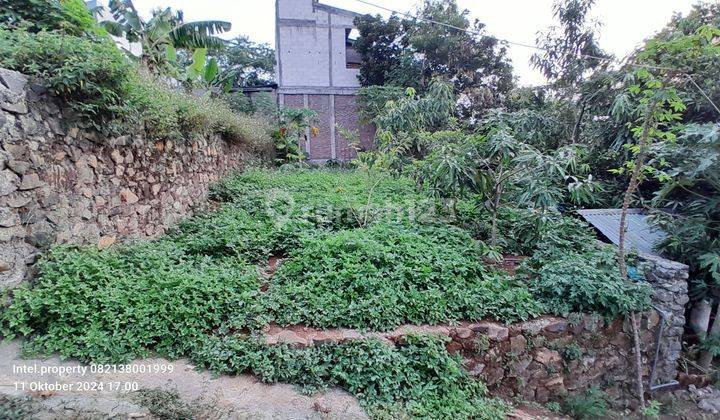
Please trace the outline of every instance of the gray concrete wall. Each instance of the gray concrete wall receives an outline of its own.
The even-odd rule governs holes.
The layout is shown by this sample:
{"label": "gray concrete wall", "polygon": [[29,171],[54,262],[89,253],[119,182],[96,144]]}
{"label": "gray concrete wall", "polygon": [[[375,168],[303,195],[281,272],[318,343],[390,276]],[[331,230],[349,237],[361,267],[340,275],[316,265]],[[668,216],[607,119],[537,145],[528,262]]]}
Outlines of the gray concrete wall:
{"label": "gray concrete wall", "polygon": [[321,4],[314,0],[276,0],[276,72],[278,80],[278,101],[281,106],[292,107],[307,107],[317,112],[316,131],[308,131],[306,143],[300,145],[311,161],[320,162],[332,159],[349,160],[356,156],[356,149],[339,133],[335,125],[340,124],[343,128],[360,135],[360,149],[367,150],[373,147],[374,127],[359,123],[357,96],[359,70],[346,68],[346,30],[352,29],[355,13]]}

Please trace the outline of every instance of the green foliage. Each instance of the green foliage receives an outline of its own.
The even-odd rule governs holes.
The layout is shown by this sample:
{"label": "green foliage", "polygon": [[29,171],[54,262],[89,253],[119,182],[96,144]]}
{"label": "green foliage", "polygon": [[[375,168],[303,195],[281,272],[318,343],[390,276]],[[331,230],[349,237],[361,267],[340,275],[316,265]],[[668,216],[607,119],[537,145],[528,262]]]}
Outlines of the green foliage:
{"label": "green foliage", "polygon": [[578,86],[589,72],[603,66],[607,62],[600,59],[610,57],[599,46],[597,42],[599,23],[595,21],[587,22],[587,16],[595,1],[591,0],[556,0],[553,5],[553,15],[560,22],[560,27],[552,27],[547,33],[538,33],[537,44],[544,52],[535,54],[531,59],[533,66],[538,69],[566,95],[572,95],[577,93]]}
{"label": "green foliage", "polygon": [[32,34],[22,30],[12,31],[0,30],[0,65],[35,77],[55,94],[67,102],[73,111],[100,130],[108,126],[110,131],[118,131],[117,123],[127,117],[131,112],[127,99],[134,72],[133,66],[114,45],[111,41],[94,42],[89,39],[53,33],[43,32]]}
{"label": "green foliage", "polygon": [[271,311],[277,321],[283,324],[301,323],[321,327],[342,327],[388,329],[404,323],[431,324],[462,319],[476,320],[487,317],[509,322],[528,319],[539,314],[541,310],[526,288],[500,276],[486,273],[479,259],[481,247],[461,230],[438,226],[411,227],[405,224],[372,224],[365,229],[333,232],[304,238],[299,249],[292,251],[275,275],[268,291]]}
{"label": "green foliage", "polygon": [[383,112],[388,102],[396,103],[405,95],[406,89],[396,86],[380,86],[375,85],[360,88],[358,92],[358,99],[360,106],[360,116],[365,121],[370,122]]}
{"label": "green foliage", "polygon": [[134,65],[109,41],[96,42],[89,39],[48,32],[33,34],[22,30],[10,31],[0,30],[0,65],[33,76],[68,105],[82,120],[105,134],[112,135],[127,131],[141,125],[149,138],[194,140],[198,137],[216,133],[231,141],[245,142],[259,148],[270,141],[268,124],[261,118],[237,116],[222,102],[215,99],[194,97],[170,90],[154,80],[139,75]]}
{"label": "green foliage", "polygon": [[268,222],[280,229],[327,229],[353,229],[379,220],[411,220],[421,223],[429,222],[433,218],[434,202],[423,194],[416,191],[413,182],[405,178],[395,178],[369,173],[328,170],[309,170],[275,171],[252,170],[223,180],[211,189],[211,196],[222,201],[228,201],[249,212],[256,218],[268,217]]}
{"label": "green foliage", "polygon": [[105,31],[100,29],[82,0],[4,0],[0,12],[0,27],[13,28],[21,27],[31,32],[48,31],[61,31],[65,33],[79,36],[84,34],[107,35]]}
{"label": "green foliage", "polygon": [[215,212],[197,215],[180,223],[178,227],[170,234],[174,242],[191,254],[197,254],[218,257],[236,257],[242,260],[257,262],[267,259],[275,248],[273,238],[273,227],[266,218],[253,218],[247,211],[228,205]]}
{"label": "green foliage", "polygon": [[687,125],[679,135],[677,142],[663,142],[654,151],[654,160],[657,166],[662,165],[665,181],[655,194],[653,203],[657,208],[670,207],[674,212],[664,212],[658,211],[653,214],[653,222],[667,233],[667,237],[657,245],[669,257],[689,265],[692,277],[695,281],[691,283],[693,297],[698,298],[709,295],[720,286],[720,177],[720,129],[714,124],[703,125]]}
{"label": "green foliage", "polygon": [[211,57],[216,58],[221,70],[221,78],[230,80],[234,86],[255,86],[268,84],[274,82],[275,51],[268,45],[255,43],[246,36],[239,36],[226,42],[222,47],[213,49],[209,53]]}
{"label": "green foliage", "polygon": [[174,70],[172,64],[172,58],[176,55],[175,49],[194,50],[200,48],[223,47],[224,41],[214,35],[231,30],[231,23],[223,21],[208,21],[184,22],[184,17],[182,11],[174,11],[170,8],[154,10],[152,18],[146,21],[140,16],[131,0],[110,0],[109,7],[114,19],[101,22],[109,33],[116,36],[124,37],[131,43],[140,43],[142,50],[140,61],[142,67],[153,74],[172,74]]}
{"label": "green foliage", "polygon": [[582,420],[587,420],[607,417],[609,408],[607,400],[607,395],[601,390],[597,388],[591,388],[586,391],[584,395],[570,395],[566,397],[563,403],[563,409],[565,413],[571,416],[575,419]]}
{"label": "green foliage", "polygon": [[650,419],[659,419],[661,411],[661,403],[656,400],[648,401],[648,405],[640,410],[640,414],[644,417]]}
{"label": "green foliage", "polygon": [[[483,24],[478,21],[472,22],[468,19],[469,11],[460,9],[455,1],[425,0],[416,12],[417,19],[413,17],[403,19],[395,15],[385,20],[378,16],[364,15],[355,19],[355,26],[359,29],[360,36],[353,45],[362,58],[359,80],[363,86],[390,85],[415,88],[420,91],[427,89],[432,79],[439,77],[451,80],[455,91],[469,97],[462,108],[468,116],[500,101],[502,97],[512,86],[512,68],[506,56],[506,50],[495,37],[487,35]],[[430,21],[441,22],[446,25],[434,24]],[[459,30],[446,26],[449,25],[465,30]]]}
{"label": "green foliage", "polygon": [[49,252],[40,263],[40,276],[34,285],[15,289],[11,292],[12,302],[0,314],[0,326],[5,337],[22,336],[28,339],[23,345],[30,354],[59,354],[63,357],[73,357],[85,362],[122,362],[149,355],[151,350],[173,358],[185,356],[201,338],[219,328],[243,328],[253,321],[249,318],[253,313],[253,298],[258,293],[259,280],[241,260],[231,258],[215,259],[191,255],[166,240],[128,246],[120,249],[101,252],[88,248],[57,248]]}
{"label": "green foliage", "polygon": [[650,304],[651,288],[647,283],[623,280],[618,270],[615,250],[609,246],[595,246],[589,244],[582,249],[543,248],[538,251],[526,263],[530,276],[530,288],[535,296],[541,301],[555,314],[565,316],[571,312],[598,313],[610,318],[624,315],[630,312],[648,309]]}
{"label": "green foliage", "polygon": [[281,164],[296,162],[301,162],[305,160],[305,155],[303,151],[308,134],[306,131],[310,131],[310,135],[317,135],[317,127],[311,127],[317,116],[316,112],[308,108],[281,108],[278,113],[278,124],[279,128],[273,132],[272,136],[275,141],[276,153],[276,163]]}
{"label": "green foliage", "polygon": [[468,376],[461,366],[458,358],[447,353],[442,339],[430,336],[408,336],[405,342],[395,347],[373,340],[352,341],[336,344],[327,344],[306,348],[295,348],[282,345],[267,346],[251,338],[239,337],[210,337],[193,353],[192,362],[216,372],[237,374],[251,372],[267,382],[289,382],[311,392],[325,387],[339,386],[358,397],[370,415],[380,418],[395,418],[408,416],[414,418],[457,418],[502,419],[507,408],[501,401],[487,398],[485,386]]}

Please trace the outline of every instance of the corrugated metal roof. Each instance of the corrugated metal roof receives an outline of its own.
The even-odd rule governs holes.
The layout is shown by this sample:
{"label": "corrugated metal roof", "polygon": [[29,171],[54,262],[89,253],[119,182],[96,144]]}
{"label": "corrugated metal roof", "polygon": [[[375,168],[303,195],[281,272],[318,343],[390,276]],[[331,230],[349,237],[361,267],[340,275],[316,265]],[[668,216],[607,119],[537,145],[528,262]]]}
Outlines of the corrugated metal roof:
{"label": "corrugated metal roof", "polygon": [[[655,255],[659,255],[654,248],[656,244],[666,236],[662,231],[655,228],[648,222],[646,213],[641,209],[628,209],[626,220],[626,225],[625,246],[627,250],[634,250],[638,252]],[[582,217],[596,228],[611,241],[617,245],[619,241],[619,230],[621,209],[586,209],[577,211]]]}

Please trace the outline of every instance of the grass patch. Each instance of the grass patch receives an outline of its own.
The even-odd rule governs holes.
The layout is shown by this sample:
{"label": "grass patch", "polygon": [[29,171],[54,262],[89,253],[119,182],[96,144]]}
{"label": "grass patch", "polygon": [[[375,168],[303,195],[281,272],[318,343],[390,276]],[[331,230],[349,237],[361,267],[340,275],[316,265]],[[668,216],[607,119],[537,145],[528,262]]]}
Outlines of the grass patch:
{"label": "grass patch", "polygon": [[411,221],[422,224],[436,222],[439,215],[436,211],[436,202],[417,188],[410,179],[368,173],[359,171],[319,170],[301,170],[252,170],[223,180],[212,188],[210,196],[220,201],[230,202],[257,217],[268,216],[275,221],[302,220],[309,222],[316,229],[345,229],[362,227],[376,221]]}

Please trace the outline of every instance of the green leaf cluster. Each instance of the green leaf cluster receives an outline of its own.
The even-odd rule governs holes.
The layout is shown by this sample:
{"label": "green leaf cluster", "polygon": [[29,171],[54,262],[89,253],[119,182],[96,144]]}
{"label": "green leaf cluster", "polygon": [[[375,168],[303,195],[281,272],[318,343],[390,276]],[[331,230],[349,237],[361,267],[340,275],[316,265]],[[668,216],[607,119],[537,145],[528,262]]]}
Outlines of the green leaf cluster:
{"label": "green leaf cluster", "polygon": [[453,320],[491,318],[506,322],[525,320],[539,315],[543,310],[526,287],[500,275],[486,272],[480,259],[480,245],[462,230],[445,226],[411,226],[407,224],[376,223],[362,229],[345,230],[310,236],[302,240],[299,248],[291,252],[274,277],[267,294],[270,314],[281,324],[306,324],[318,327],[347,327],[380,330],[392,328],[404,323],[435,324]]}
{"label": "green leaf cluster", "polygon": [[238,258],[213,259],[189,254],[168,240],[130,245],[119,249],[100,252],[92,248],[77,249],[62,247],[51,250],[40,262],[38,281],[33,285],[14,289],[10,293],[13,302],[0,313],[0,324],[4,337],[27,336],[24,348],[30,354],[58,354],[63,357],[73,357],[85,362],[119,362],[150,355],[154,352],[175,358],[185,355],[205,336],[223,327],[244,328],[255,312],[253,306],[260,284],[256,274]]}
{"label": "green leaf cluster", "polygon": [[200,98],[170,90],[155,80],[141,76],[133,63],[109,40],[95,41],[85,37],[77,37],[56,32],[40,32],[35,34],[22,30],[0,30],[0,66],[18,71],[30,76],[64,101],[83,122],[108,135],[131,132],[142,126],[148,138],[158,139],[190,140],[210,134],[217,134],[229,141],[245,142],[256,148],[270,142],[269,129],[265,121],[254,117],[235,115],[223,101],[207,98]]}
{"label": "green leaf cluster", "polygon": [[402,343],[394,347],[377,340],[350,341],[334,344],[325,344],[307,348],[296,348],[283,345],[267,346],[255,339],[247,337],[208,337],[193,354],[192,361],[202,367],[221,373],[239,374],[251,372],[266,382],[285,382],[294,384],[310,392],[332,386],[341,387],[358,397],[371,416],[378,418],[457,418],[502,419],[508,407],[501,401],[487,398],[487,390],[482,383],[472,378],[462,369],[459,358],[448,354],[442,338],[423,335],[411,336]]}
{"label": "green leaf cluster", "polygon": [[622,280],[617,265],[617,255],[613,247],[609,246],[589,246],[566,249],[555,247],[545,247],[540,249],[524,265],[532,292],[554,314],[565,316],[571,312],[596,313],[611,318],[625,315],[633,311],[649,310],[652,290],[648,283]]}

